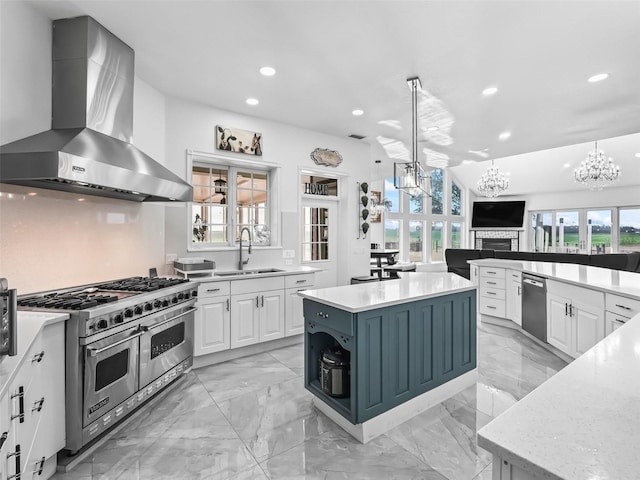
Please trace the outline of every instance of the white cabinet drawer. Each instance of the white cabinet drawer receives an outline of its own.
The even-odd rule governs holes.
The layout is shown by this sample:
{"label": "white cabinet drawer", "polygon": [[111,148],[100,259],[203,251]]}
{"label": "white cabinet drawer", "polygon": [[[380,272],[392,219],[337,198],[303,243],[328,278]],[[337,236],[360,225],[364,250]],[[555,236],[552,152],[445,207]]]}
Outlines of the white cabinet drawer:
{"label": "white cabinet drawer", "polygon": [[605,296],[606,310],[615,314],[630,318],[639,313],[640,313],[640,300],[632,299],[617,295],[607,293]]}
{"label": "white cabinet drawer", "polygon": [[293,275],[285,276],[285,288],[303,288],[313,286],[314,282],[314,273],[307,273],[309,274]]}
{"label": "white cabinet drawer", "polygon": [[521,271],[513,270],[508,270],[507,273],[507,278],[512,281],[522,282],[521,281],[522,277],[522,273]]}
{"label": "white cabinet drawer", "polygon": [[629,318],[607,311],[605,314],[605,335],[608,335],[626,323],[629,319]]}
{"label": "white cabinet drawer", "polygon": [[505,278],[505,270],[506,269],[502,268],[480,267],[480,277],[494,278],[498,278],[504,280]]}
{"label": "white cabinet drawer", "polygon": [[198,288],[198,298],[202,298],[215,296],[228,295],[230,294],[230,281],[221,281],[217,282],[211,282],[201,283]]}
{"label": "white cabinet drawer", "polygon": [[486,287],[481,287],[480,291],[480,295],[483,297],[491,299],[491,298],[496,299],[505,300],[506,296],[506,291],[503,289],[490,288]]}
{"label": "white cabinet drawer", "polygon": [[506,308],[504,300],[482,297],[479,303],[480,307],[479,309],[481,314],[491,315],[492,316],[504,318],[506,314]]}
{"label": "white cabinet drawer", "polygon": [[250,279],[235,280],[231,281],[231,293],[232,295],[256,292],[263,292],[273,290],[284,290],[284,276],[271,276],[269,277]]}
{"label": "white cabinet drawer", "polygon": [[501,289],[505,289],[506,282],[504,278],[481,277],[480,282],[480,286],[482,290],[482,288]]}

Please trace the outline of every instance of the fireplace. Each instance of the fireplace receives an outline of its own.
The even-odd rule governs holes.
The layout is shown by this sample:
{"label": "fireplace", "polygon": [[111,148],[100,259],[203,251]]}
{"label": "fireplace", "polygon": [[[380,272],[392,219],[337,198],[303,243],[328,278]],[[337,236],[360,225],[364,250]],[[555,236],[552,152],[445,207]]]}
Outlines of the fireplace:
{"label": "fireplace", "polygon": [[481,249],[502,250],[511,250],[511,239],[499,239],[487,238],[485,239],[481,239]]}
{"label": "fireplace", "polygon": [[473,244],[475,249],[503,250],[512,251],[519,251],[519,237],[520,231],[514,230],[473,230],[474,238]]}

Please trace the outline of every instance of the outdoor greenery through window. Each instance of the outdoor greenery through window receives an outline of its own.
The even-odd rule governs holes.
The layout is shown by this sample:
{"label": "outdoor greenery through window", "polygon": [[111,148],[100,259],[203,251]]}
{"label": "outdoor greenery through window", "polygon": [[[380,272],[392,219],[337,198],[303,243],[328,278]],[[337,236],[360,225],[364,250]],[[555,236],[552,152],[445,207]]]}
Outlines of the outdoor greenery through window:
{"label": "outdoor greenery through window", "polygon": [[233,246],[239,239],[240,230],[244,227],[249,227],[252,233],[254,244],[268,245],[270,241],[268,215],[268,172],[256,171],[216,165],[197,164],[192,167],[192,182],[194,190],[191,215],[192,235],[192,244],[200,247],[213,246]]}
{"label": "outdoor greenery through window", "polygon": [[625,209],[621,208],[619,211],[619,246],[618,251],[626,253],[627,252],[640,251],[640,208],[633,208]]}
{"label": "outdoor greenery through window", "polygon": [[463,191],[453,179],[448,176],[448,172],[442,169],[433,169],[429,174],[431,178],[431,188],[432,196],[412,196],[395,188],[393,184],[393,178],[386,179],[384,183],[384,198],[391,206],[384,212],[384,248],[400,250],[399,260],[405,262],[416,262],[435,263],[444,261],[444,250],[449,247],[460,248],[464,241],[463,234],[464,230]]}

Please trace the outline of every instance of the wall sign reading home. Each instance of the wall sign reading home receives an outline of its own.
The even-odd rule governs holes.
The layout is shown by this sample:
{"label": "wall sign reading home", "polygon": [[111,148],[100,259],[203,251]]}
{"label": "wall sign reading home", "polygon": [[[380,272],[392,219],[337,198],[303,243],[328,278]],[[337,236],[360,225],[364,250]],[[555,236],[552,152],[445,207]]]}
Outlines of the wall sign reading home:
{"label": "wall sign reading home", "polygon": [[222,150],[260,156],[262,155],[262,134],[235,128],[229,128],[218,124],[216,131],[216,145],[219,150]]}
{"label": "wall sign reading home", "polygon": [[328,195],[328,184],[312,183],[305,183],[305,192],[303,192],[307,194],[322,195]]}

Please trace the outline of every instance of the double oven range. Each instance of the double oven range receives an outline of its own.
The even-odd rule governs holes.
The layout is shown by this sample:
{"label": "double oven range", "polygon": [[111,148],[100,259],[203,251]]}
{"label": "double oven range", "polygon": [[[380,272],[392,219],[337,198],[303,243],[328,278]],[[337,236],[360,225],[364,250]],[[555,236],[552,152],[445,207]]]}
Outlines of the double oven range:
{"label": "double oven range", "polygon": [[67,312],[71,317],[66,324],[66,425],[67,449],[72,455],[101,435],[177,378],[192,365],[194,316],[198,284],[183,279],[134,277],[109,282],[20,296],[17,301],[19,310]]}

